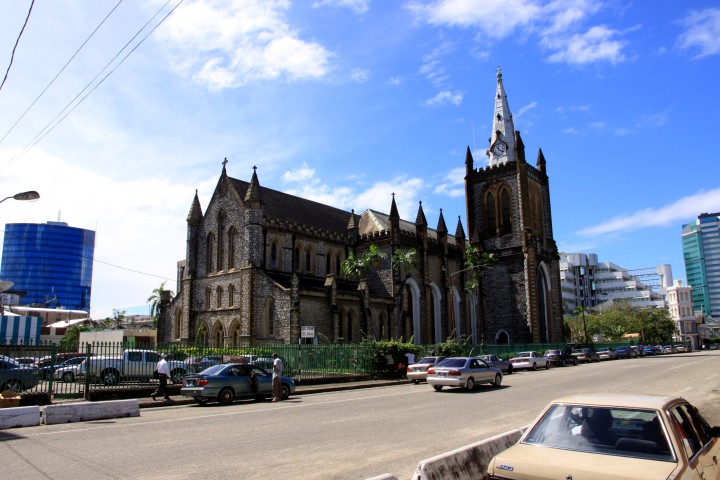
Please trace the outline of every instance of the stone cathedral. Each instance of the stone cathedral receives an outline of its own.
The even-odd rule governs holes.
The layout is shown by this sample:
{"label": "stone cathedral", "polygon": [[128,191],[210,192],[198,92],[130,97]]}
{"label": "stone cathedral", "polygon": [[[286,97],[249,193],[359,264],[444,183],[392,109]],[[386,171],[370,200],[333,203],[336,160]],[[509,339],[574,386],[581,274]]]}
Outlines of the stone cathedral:
{"label": "stone cathedral", "polygon": [[[309,342],[335,343],[357,342],[364,337],[412,341],[417,344],[434,344],[450,339],[466,339],[473,343],[517,343],[562,341],[562,313],[558,253],[552,231],[549,184],[544,156],[540,150],[535,168],[527,164],[520,132],[515,131],[501,76],[498,71],[493,124],[486,167],[476,168],[469,147],[465,158],[468,240],[460,217],[451,235],[441,210],[435,228],[430,228],[420,201],[415,221],[400,219],[394,196],[389,201],[389,213],[368,210],[358,214],[290,195],[261,185],[255,166],[248,182],[228,176],[225,160],[220,177],[204,213],[196,191],[187,218],[186,258],[178,262],[176,295],[162,311],[157,339],[162,342],[198,342],[215,346],[225,346]],[[497,260],[486,268],[482,283],[475,291],[465,290],[465,257],[468,246],[494,254]],[[359,278],[346,278],[340,265],[351,255],[360,256],[374,244],[386,256]],[[414,251],[412,265],[399,266],[391,260],[394,253]]]}

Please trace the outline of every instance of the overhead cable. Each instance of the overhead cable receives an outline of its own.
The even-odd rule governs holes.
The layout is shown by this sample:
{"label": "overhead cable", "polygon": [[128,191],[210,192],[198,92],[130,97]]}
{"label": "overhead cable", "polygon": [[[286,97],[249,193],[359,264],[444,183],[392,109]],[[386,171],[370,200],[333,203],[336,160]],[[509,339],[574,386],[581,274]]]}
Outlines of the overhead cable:
{"label": "overhead cable", "polygon": [[5,74],[4,78],[0,84],[0,91],[4,85],[6,81],[12,65],[13,63],[15,53],[20,40],[29,20],[34,4],[34,0],[32,0],[29,10],[22,28],[19,34],[12,51],[11,56],[10,62]]}
{"label": "overhead cable", "polygon": [[17,125],[24,117],[28,112],[63,72],[72,61],[79,53],[94,35],[105,22],[114,12],[123,0],[118,0],[117,4],[112,9],[100,23],[87,38],[72,56],[50,82],[20,116],[0,140],[1,144],[5,139],[14,129]]}
{"label": "overhead cable", "polygon": [[[37,144],[56,127],[120,66],[181,4],[185,0],[180,0],[176,6],[167,14],[99,81],[81,98],[77,100],[117,58],[147,26],[165,7],[171,1],[168,0],[158,11],[125,45],[75,97],[27,144],[23,147],[23,151],[14,156],[5,164],[4,169],[10,166]],[[67,113],[63,114],[67,109]],[[76,100],[78,101],[73,105]]]}

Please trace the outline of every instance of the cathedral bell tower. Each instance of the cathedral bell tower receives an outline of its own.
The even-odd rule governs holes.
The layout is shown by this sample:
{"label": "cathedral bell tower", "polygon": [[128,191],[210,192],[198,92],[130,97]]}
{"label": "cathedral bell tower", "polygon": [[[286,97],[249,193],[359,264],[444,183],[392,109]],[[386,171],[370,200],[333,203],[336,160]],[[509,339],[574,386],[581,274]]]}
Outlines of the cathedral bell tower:
{"label": "cathedral bell tower", "polygon": [[469,148],[466,154],[466,201],[471,244],[480,251],[494,254],[497,261],[487,267],[480,287],[478,308],[482,315],[483,340],[489,343],[523,343],[558,342],[563,340],[561,291],[560,287],[559,256],[552,230],[549,185],[544,154],[539,150],[537,166],[533,167],[525,161],[525,147],[519,132],[515,128],[504,87],[502,76],[498,68],[491,136],[486,153],[488,166],[476,168]]}

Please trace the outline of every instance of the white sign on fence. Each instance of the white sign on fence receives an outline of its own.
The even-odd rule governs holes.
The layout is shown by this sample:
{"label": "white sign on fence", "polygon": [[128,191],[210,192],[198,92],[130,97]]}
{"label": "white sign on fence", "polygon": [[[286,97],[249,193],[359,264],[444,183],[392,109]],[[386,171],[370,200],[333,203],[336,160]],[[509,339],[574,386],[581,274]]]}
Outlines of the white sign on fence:
{"label": "white sign on fence", "polygon": [[301,338],[314,338],[315,336],[315,327],[313,326],[301,326]]}

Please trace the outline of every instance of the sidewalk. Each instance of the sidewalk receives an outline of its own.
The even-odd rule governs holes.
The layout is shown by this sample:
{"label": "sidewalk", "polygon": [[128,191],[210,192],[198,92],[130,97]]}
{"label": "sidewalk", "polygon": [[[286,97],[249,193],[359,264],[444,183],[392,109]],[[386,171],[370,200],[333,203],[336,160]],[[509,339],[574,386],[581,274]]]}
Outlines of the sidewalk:
{"label": "sidewalk", "polygon": [[[295,393],[292,396],[306,395],[320,393],[349,390],[365,388],[371,388],[398,385],[411,383],[411,381],[403,378],[401,379],[387,379],[365,380],[346,382],[340,382],[311,385],[297,384]],[[140,408],[147,408],[194,404],[194,399],[180,395],[172,395],[170,401],[163,401],[160,397],[156,402],[149,396],[138,399]]]}

